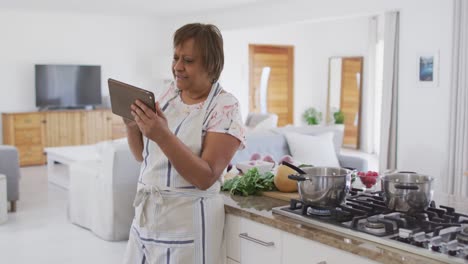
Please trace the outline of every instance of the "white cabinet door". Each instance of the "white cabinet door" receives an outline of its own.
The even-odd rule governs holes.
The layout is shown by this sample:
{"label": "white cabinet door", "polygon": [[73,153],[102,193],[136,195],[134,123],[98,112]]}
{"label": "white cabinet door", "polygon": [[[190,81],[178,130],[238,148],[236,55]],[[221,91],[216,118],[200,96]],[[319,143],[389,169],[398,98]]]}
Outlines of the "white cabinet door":
{"label": "white cabinet door", "polygon": [[351,264],[371,264],[378,263],[371,260],[329,246],[294,235],[283,231],[283,246],[282,263],[309,264],[344,264],[342,263]]}
{"label": "white cabinet door", "polygon": [[282,246],[281,237],[281,231],[277,229],[243,218],[241,220],[240,247],[241,257],[240,264],[256,264],[260,263],[277,264],[281,264],[281,250]]}
{"label": "white cabinet door", "polygon": [[240,232],[240,222],[241,220],[239,216],[229,215],[231,214],[226,214],[225,223],[225,235],[226,249],[226,253],[227,257],[238,262],[240,261],[240,240],[239,236]]}

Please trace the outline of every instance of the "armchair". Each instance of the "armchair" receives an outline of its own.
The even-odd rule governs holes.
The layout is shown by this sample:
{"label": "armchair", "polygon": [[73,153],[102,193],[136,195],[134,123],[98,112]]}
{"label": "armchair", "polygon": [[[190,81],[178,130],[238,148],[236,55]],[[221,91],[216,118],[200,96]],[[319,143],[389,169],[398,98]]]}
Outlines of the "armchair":
{"label": "armchair", "polygon": [[16,203],[19,198],[19,181],[20,177],[19,164],[18,152],[15,146],[0,145],[0,174],[5,174],[7,181],[7,199],[10,203],[10,208],[12,212],[16,212]]}

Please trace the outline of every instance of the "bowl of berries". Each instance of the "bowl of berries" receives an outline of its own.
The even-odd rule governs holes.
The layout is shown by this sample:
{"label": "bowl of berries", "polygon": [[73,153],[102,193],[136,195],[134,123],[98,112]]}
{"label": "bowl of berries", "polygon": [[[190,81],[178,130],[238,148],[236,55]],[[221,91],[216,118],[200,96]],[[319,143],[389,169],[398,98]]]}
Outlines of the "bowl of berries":
{"label": "bowl of berries", "polygon": [[361,182],[365,187],[365,191],[366,190],[372,191],[372,187],[376,184],[379,176],[379,173],[374,171],[369,171],[365,172],[361,171],[357,173],[357,174]]}

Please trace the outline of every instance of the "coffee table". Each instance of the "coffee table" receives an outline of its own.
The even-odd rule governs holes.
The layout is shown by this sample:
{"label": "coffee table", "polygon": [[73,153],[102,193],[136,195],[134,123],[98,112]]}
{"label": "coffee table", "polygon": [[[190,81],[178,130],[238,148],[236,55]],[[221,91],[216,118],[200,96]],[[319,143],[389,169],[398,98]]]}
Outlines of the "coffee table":
{"label": "coffee table", "polygon": [[48,181],[63,188],[68,189],[69,179],[69,165],[75,162],[80,161],[97,161],[100,159],[99,154],[96,148],[96,145],[81,145],[79,146],[75,146],[53,147],[45,148],[44,151],[47,155],[47,165]]}

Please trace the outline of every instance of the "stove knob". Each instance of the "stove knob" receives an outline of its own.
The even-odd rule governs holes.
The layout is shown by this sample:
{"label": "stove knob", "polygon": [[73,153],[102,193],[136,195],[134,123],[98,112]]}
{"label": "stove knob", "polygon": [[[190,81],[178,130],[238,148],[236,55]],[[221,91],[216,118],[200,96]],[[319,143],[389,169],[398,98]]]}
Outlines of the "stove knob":
{"label": "stove knob", "polygon": [[440,252],[441,250],[442,237],[438,236],[436,236],[430,239],[431,246],[431,249],[434,251]]}
{"label": "stove knob", "polygon": [[457,254],[457,250],[458,242],[457,240],[453,240],[447,243],[447,251],[450,256],[456,256]]}
{"label": "stove knob", "polygon": [[420,232],[415,234],[414,233],[413,242],[414,240],[413,245],[414,245],[418,247],[424,247],[424,242],[427,242],[426,235],[424,232]]}

